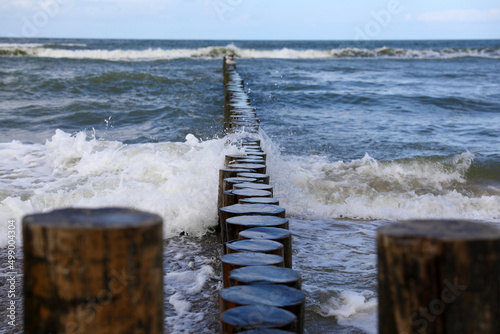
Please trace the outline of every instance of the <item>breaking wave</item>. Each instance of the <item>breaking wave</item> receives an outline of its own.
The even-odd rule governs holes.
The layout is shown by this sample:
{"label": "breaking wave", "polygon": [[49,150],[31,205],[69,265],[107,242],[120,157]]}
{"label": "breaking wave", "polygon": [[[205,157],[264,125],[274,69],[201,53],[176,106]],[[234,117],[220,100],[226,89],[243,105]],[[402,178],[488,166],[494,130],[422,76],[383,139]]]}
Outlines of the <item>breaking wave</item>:
{"label": "breaking wave", "polygon": [[500,59],[500,48],[454,48],[432,49],[409,49],[385,47],[371,48],[337,48],[320,50],[316,49],[294,49],[290,48],[272,49],[262,49],[240,48],[231,43],[225,46],[211,46],[200,48],[171,49],[157,48],[151,48],[139,50],[129,49],[87,49],[85,44],[60,44],[62,45],[27,43],[1,43],[0,48],[0,56],[19,56],[53,58],[84,59],[93,59],[113,61],[152,61],[190,58],[209,59],[219,59],[229,51],[233,51],[238,58],[301,59],[350,59],[354,58],[395,59],[446,59],[472,57]]}
{"label": "breaking wave", "polygon": [[411,219],[444,218],[485,220],[500,220],[500,188],[491,184],[486,187],[479,186],[468,180],[469,172],[474,164],[474,153],[465,152],[454,156],[435,158],[416,158],[398,161],[378,161],[367,154],[361,159],[356,159],[348,162],[340,161],[330,161],[322,157],[309,157],[283,156],[279,158],[271,158],[268,163],[270,171],[275,177],[275,193],[284,207],[289,208],[289,214],[300,216],[324,218],[385,219],[398,220]]}

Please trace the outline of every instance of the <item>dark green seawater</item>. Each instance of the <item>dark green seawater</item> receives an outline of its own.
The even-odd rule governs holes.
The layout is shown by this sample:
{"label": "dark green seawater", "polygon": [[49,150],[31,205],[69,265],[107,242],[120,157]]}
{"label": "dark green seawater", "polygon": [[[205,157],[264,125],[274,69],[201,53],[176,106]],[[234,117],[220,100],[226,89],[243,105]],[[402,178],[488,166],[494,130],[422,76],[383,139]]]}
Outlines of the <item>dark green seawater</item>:
{"label": "dark green seawater", "polygon": [[[9,218],[16,221],[18,257],[16,264],[18,289],[22,284],[20,219],[26,214],[71,206],[127,206],[158,213],[164,218],[166,331],[170,333],[210,333],[218,331],[219,247],[215,233],[218,171],[223,165],[224,155],[239,150],[227,142],[223,129],[222,57],[229,48],[237,54],[238,70],[261,121],[261,138],[269,156],[268,169],[276,196],[287,210],[294,239],[294,268],[302,273],[304,290],[307,296],[306,333],[376,333],[377,291],[375,235],[378,227],[393,221],[418,218],[462,218],[500,225],[500,41],[376,41],[364,42],[332,41],[195,41],[0,39],[0,255],[5,258]],[[0,316],[5,319],[8,268],[5,262],[0,269]],[[0,333],[22,333],[22,298],[16,293],[18,310],[15,328],[1,320]]]}

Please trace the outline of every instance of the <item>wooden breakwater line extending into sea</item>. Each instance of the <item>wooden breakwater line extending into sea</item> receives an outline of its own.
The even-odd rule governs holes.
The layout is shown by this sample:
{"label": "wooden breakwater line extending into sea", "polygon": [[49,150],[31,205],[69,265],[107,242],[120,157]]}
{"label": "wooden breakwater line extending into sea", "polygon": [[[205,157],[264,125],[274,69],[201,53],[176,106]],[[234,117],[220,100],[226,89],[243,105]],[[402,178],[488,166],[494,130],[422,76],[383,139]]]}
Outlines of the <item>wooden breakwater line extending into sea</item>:
{"label": "wooden breakwater line extending into sea", "polygon": [[[126,208],[74,209],[69,208],[24,216],[22,224],[23,234],[23,259],[24,333],[161,334],[165,333],[162,218],[154,214]],[[259,121],[243,89],[243,82],[236,70],[232,57],[224,57],[225,121],[227,132],[243,131],[249,135],[238,140],[246,154],[226,156],[226,168],[220,170],[219,201],[221,242],[224,250],[221,260],[223,269],[223,288],[219,294],[220,315],[222,332],[273,333],[304,332],[304,300],[299,273],[292,269],[291,235],[284,209],[274,197],[266,171],[266,153],[262,151],[258,137]],[[463,333],[500,334],[500,230],[492,224],[455,220],[428,220],[394,223],[380,228],[377,234],[378,264],[379,334],[424,333],[448,334]],[[15,317],[15,308],[12,304],[6,307],[11,317]],[[9,262],[13,245],[9,235]]]}
{"label": "wooden breakwater line extending into sea", "polygon": [[219,173],[219,223],[224,256],[221,257],[222,267],[223,288],[219,293],[220,320],[222,333],[232,333],[261,328],[282,330],[281,333],[291,332],[304,333],[304,320],[305,296],[301,289],[300,274],[292,269],[292,256],[291,233],[288,229],[288,221],[285,216],[285,208],[279,207],[279,201],[273,197],[273,188],[269,184],[269,177],[266,173],[266,154],[262,149],[256,135],[259,129],[259,122],[255,109],[251,107],[249,99],[244,90],[244,84],[236,69],[232,54],[227,54],[223,60],[223,70],[225,93],[225,130],[230,133],[249,133],[248,137],[239,139],[238,143],[246,153],[241,155],[227,155],[225,159],[226,165]]}

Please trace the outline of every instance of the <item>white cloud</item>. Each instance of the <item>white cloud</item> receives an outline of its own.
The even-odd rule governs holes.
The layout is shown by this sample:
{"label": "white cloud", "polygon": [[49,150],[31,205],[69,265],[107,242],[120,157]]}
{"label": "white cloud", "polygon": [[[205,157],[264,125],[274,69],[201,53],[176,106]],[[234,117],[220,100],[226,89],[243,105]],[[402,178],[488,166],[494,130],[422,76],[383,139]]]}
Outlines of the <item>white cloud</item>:
{"label": "white cloud", "polygon": [[487,10],[469,9],[452,9],[444,11],[432,12],[423,13],[416,18],[421,21],[432,22],[476,22],[487,21],[500,20],[500,9],[495,8]]}

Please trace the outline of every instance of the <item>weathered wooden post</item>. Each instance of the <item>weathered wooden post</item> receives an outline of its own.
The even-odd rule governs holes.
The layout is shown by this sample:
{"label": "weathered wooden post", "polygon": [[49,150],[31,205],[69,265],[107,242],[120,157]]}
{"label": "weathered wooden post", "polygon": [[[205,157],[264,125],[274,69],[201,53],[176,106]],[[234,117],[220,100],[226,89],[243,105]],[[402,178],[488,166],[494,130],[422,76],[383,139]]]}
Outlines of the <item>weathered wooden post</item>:
{"label": "weathered wooden post", "polygon": [[276,266],[283,267],[284,263],[283,257],[278,255],[253,252],[246,252],[242,253],[234,253],[225,255],[221,257],[222,266],[223,272],[223,287],[229,287],[230,283],[229,276],[232,270],[243,267],[250,266],[263,266],[272,265]]}
{"label": "weathered wooden post", "polygon": [[436,333],[440,334],[465,333],[500,333],[500,230],[492,225],[463,221],[409,221],[385,226],[379,229],[377,239],[378,247],[379,311],[379,333],[395,334],[414,333]]}
{"label": "weathered wooden post", "polygon": [[246,198],[242,198],[238,200],[239,205],[240,204],[262,204],[279,205],[279,200],[275,198],[271,197],[248,197]]}
{"label": "weathered wooden post", "polygon": [[[285,333],[277,328],[285,328],[302,333],[304,328],[304,293],[288,286],[300,287],[299,275],[292,270],[281,268],[285,263],[288,268],[292,267],[291,232],[277,227],[288,228],[288,222],[285,218],[285,209],[278,206],[279,200],[272,198],[272,188],[269,184],[269,177],[266,173],[266,153],[262,151],[260,140],[253,134],[245,138],[237,139],[236,145],[244,149],[245,154],[226,155],[226,169],[220,171],[219,198],[218,209],[222,243],[226,245],[225,249],[229,254],[222,257],[223,285],[226,289],[220,290],[221,321],[222,333],[231,333],[251,329],[248,333]],[[243,82],[236,70],[231,56],[227,55],[223,61],[225,96],[225,133],[249,132],[258,134],[260,121],[245,92]],[[297,316],[289,325],[267,321],[254,309],[269,306],[290,309]],[[251,183],[243,182],[239,179],[224,181],[228,177],[234,177],[233,170],[238,170],[238,177],[252,178]],[[230,281],[229,276],[240,268],[250,268]],[[266,319],[276,320],[274,316],[270,317],[271,309],[265,312]],[[261,240],[241,240],[225,244],[225,242],[237,239],[255,239]],[[288,328],[290,324],[297,322],[297,328]],[[275,239],[283,246],[276,248],[277,242],[268,242]],[[252,314],[258,315],[259,321],[252,320]],[[237,284],[236,289],[227,288],[232,283]],[[274,252],[279,248],[281,255],[269,254]],[[266,269],[274,266],[283,270]],[[263,268],[254,272],[253,267]]]}
{"label": "weathered wooden post", "polygon": [[284,245],[284,253],[285,267],[292,268],[292,233],[286,229],[273,227],[261,226],[263,227],[257,227],[246,229],[238,233],[241,239],[261,239],[278,241]]}
{"label": "weathered wooden post", "polygon": [[261,215],[276,216],[284,218],[285,216],[285,209],[281,207],[275,205],[255,204],[234,204],[234,205],[223,207],[219,210],[219,224],[221,227],[221,235],[223,244],[228,241],[227,236],[227,232],[226,220],[231,217],[237,216],[248,215]]}
{"label": "weathered wooden post", "polygon": [[248,188],[252,189],[265,190],[270,192],[273,193],[273,186],[266,184],[262,183],[248,182],[243,182],[239,183],[234,183],[233,186],[234,189],[241,189]]}
{"label": "weathered wooden post", "polygon": [[229,169],[246,169],[255,170],[256,173],[265,174],[266,172],[266,165],[262,164],[250,163],[236,163],[228,166]]}
{"label": "weathered wooden post", "polygon": [[256,305],[261,305],[282,308],[295,314],[297,318],[297,333],[303,333],[305,302],[305,294],[300,290],[296,289],[280,284],[255,284],[251,285],[239,285],[226,288],[219,291],[219,305],[222,312],[239,306]]}
{"label": "weathered wooden post", "polygon": [[300,274],[293,269],[274,266],[253,266],[251,267],[244,267],[232,270],[229,277],[231,286],[255,284],[281,284],[301,290],[301,281]]}
{"label": "weathered wooden post", "polygon": [[[247,198],[264,198],[271,199],[272,193],[272,192],[264,190],[254,189],[248,188],[244,188],[242,189],[233,189],[232,192],[235,197],[235,202],[232,204],[238,204],[242,200],[246,199]],[[257,204],[268,204],[264,201],[260,203],[254,203]],[[271,200],[271,203],[275,204],[275,202]]]}
{"label": "weathered wooden post", "polygon": [[217,206],[218,212],[220,208],[224,206],[223,204],[222,206],[224,191],[226,190],[225,187],[225,182],[224,180],[231,177],[236,177],[239,172],[247,172],[250,170],[246,169],[228,169],[224,168],[226,169],[220,169],[219,172],[219,177],[218,198],[218,208]]}
{"label": "weathered wooden post", "polygon": [[230,334],[248,332],[245,330],[250,330],[255,333],[274,333],[279,334],[294,333],[292,332],[279,330],[279,329],[296,330],[297,322],[296,316],[292,313],[286,310],[274,307],[259,305],[253,305],[249,306],[242,306],[233,308],[222,313],[221,316],[222,334]]}
{"label": "weathered wooden post", "polygon": [[282,257],[284,256],[283,250],[284,246],[280,243],[275,241],[269,240],[235,240],[226,242],[226,253],[229,254],[241,252],[256,252],[261,253],[278,255]]}
{"label": "weathered wooden post", "polygon": [[253,215],[247,216],[244,215],[240,216],[236,216],[226,219],[227,237],[228,241],[236,240],[241,239],[239,233],[243,231],[251,228],[260,227],[273,227],[277,228],[288,229],[289,225],[288,219],[274,216],[257,215]]}
{"label": "weathered wooden post", "polygon": [[240,177],[245,177],[254,178],[258,181],[257,182],[268,184],[269,184],[269,175],[265,174],[257,173],[247,173],[244,172],[236,174]]}
{"label": "weathered wooden post", "polygon": [[26,216],[23,221],[24,265],[24,328],[26,333],[154,333],[163,334],[164,315],[163,310],[163,255],[162,220],[159,216],[135,210],[115,208],[103,209],[66,209]]}

